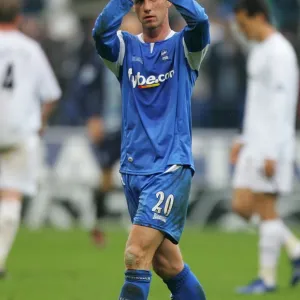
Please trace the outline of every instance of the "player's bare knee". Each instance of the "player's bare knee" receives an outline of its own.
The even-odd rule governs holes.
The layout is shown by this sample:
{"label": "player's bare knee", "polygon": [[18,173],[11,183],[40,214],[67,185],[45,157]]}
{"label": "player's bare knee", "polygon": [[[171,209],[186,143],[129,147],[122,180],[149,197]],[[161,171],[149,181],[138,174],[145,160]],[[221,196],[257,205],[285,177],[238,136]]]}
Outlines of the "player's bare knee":
{"label": "player's bare knee", "polygon": [[235,214],[240,214],[242,211],[242,205],[239,203],[241,202],[236,199],[233,199],[232,204],[231,202],[233,212],[237,213]]}
{"label": "player's bare knee", "polygon": [[255,213],[259,215],[262,221],[263,220],[271,220],[276,219],[280,216],[278,216],[276,204],[277,194],[265,193],[258,193],[260,194],[255,194]]}
{"label": "player's bare knee", "polygon": [[243,203],[242,199],[237,199],[235,198],[232,202],[232,210],[237,214],[244,218],[249,219],[251,217],[252,213],[252,212],[249,206],[245,205],[245,203]]}
{"label": "player's bare knee", "polygon": [[145,250],[138,246],[128,246],[125,252],[125,264],[127,269],[138,269],[146,264],[146,256],[147,258],[146,252]]}
{"label": "player's bare knee", "polygon": [[247,189],[239,188],[234,190],[233,200],[232,203],[232,207],[233,211],[242,217],[246,219],[250,219],[253,213],[254,205],[254,196],[251,190]]}

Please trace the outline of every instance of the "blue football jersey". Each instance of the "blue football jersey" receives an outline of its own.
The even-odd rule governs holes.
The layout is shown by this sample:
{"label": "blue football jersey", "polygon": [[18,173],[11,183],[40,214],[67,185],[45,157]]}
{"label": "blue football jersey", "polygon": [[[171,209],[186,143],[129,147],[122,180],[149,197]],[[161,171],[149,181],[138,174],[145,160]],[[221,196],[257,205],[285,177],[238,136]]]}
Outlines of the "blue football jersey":
{"label": "blue football jersey", "polygon": [[165,40],[153,43],[144,43],[142,35],[136,36],[117,30],[120,26],[123,16],[129,12],[133,4],[132,0],[111,0],[97,19],[93,34],[98,52],[106,64],[116,75],[121,85],[122,97],[122,134],[121,157],[121,172],[129,174],[146,175],[164,172],[169,165],[187,165],[194,169],[192,153],[191,97],[194,84],[197,78],[201,62],[205,54],[209,41],[209,31],[208,18],[203,9],[195,0],[170,0],[186,20],[188,25],[180,32],[176,33],[172,31]]}

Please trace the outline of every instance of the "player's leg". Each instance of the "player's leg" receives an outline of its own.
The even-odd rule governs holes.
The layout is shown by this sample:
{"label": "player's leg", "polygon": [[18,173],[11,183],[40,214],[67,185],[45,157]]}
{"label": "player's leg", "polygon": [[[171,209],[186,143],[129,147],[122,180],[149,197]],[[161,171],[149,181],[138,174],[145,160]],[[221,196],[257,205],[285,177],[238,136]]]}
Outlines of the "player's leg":
{"label": "player's leg", "polygon": [[[295,235],[286,225],[283,220],[279,220],[281,227],[281,232],[284,246],[290,259],[292,268],[292,276],[290,282],[293,287],[297,284],[300,284],[300,242],[299,238],[295,236]],[[277,179],[279,190],[281,194],[291,193],[294,179],[294,159],[289,159],[290,155],[286,155],[287,159],[278,165]]]}
{"label": "player's leg", "polygon": [[[257,193],[256,200],[256,210],[261,219],[260,230],[260,250],[261,272],[271,274],[268,276],[276,277],[275,270],[277,261],[272,255],[277,256],[281,246],[284,245],[286,249],[292,265],[292,272],[291,285],[295,285],[300,282],[300,241],[289,229],[284,223],[277,212],[276,202],[279,193],[284,194],[288,193],[292,190],[293,174],[294,176],[293,160],[288,159],[280,162],[277,165],[276,175],[271,180],[267,180],[264,178],[260,178],[256,185],[258,190],[265,190],[270,192],[268,193]],[[268,253],[268,249],[266,249],[267,240],[271,238],[272,234],[274,236],[272,240],[273,244],[268,242],[271,255]],[[266,260],[270,260],[268,268]],[[275,282],[276,278],[271,280]]]}
{"label": "player's leg", "polygon": [[19,227],[21,212],[21,206],[22,194],[16,190],[2,189],[0,192],[0,245],[0,277],[3,277],[5,275],[6,267],[6,262],[15,238]]}
{"label": "player's leg", "polygon": [[[139,289],[141,298],[135,297],[134,293],[130,292],[132,284],[142,284],[145,289],[149,288],[151,276],[150,269],[154,255],[165,237],[171,240],[175,243],[179,242],[183,230],[188,204],[188,198],[192,175],[192,171],[188,168],[181,166],[174,166],[164,173],[150,176],[123,176],[123,180],[125,185],[125,191],[129,210],[134,226],[127,245],[125,257],[127,269],[125,285],[122,290],[121,297],[131,300],[140,299],[147,299],[147,295],[143,292],[142,288]],[[139,283],[139,278],[146,279],[141,283]],[[136,255],[132,256],[132,249],[133,249]],[[135,282],[130,281],[131,277]],[[148,238],[143,236],[148,234]]]}
{"label": "player's leg", "polygon": [[94,243],[98,246],[104,246],[105,242],[105,236],[100,224],[105,216],[106,212],[106,207],[105,202],[107,195],[111,190],[113,186],[113,171],[112,167],[108,168],[102,169],[102,175],[100,181],[99,188],[97,188],[94,192],[95,217],[96,221],[95,225],[91,233],[92,238]]}
{"label": "player's leg", "polygon": [[252,282],[248,285],[238,288],[236,292],[243,294],[257,294],[271,292],[276,289],[276,269],[282,243],[281,238],[279,225],[277,221],[278,217],[275,208],[275,204],[276,198],[274,194],[254,193],[252,195],[253,203],[252,212],[257,214],[261,217],[261,222],[259,230],[259,271],[257,279]]}
{"label": "player's leg", "polygon": [[279,257],[282,244],[281,223],[278,215],[276,209],[276,205],[277,195],[273,193],[255,193],[255,211],[259,216],[261,221],[259,229],[259,278],[263,280],[264,284],[269,288],[275,288],[277,283],[276,276],[277,265]]}
{"label": "player's leg", "polygon": [[102,171],[102,175],[100,180],[99,187],[94,191],[94,195],[95,215],[96,223],[92,231],[92,238],[95,244],[102,247],[105,243],[105,237],[100,224],[102,220],[106,214],[106,200],[107,196],[113,188],[113,170],[115,163],[120,159],[120,155],[121,133],[117,132],[108,135],[103,140],[100,145],[95,145],[94,148],[95,154],[97,158]]}
{"label": "player's leg", "polygon": [[277,195],[275,194],[264,194],[260,193],[255,195],[256,207],[256,213],[260,216],[261,220],[259,235],[260,240],[259,244],[260,270],[260,276],[268,286],[276,286],[276,268],[279,257],[281,246],[285,245],[289,257],[292,265],[292,272],[291,285],[293,286],[300,283],[300,241],[289,229],[277,213],[276,205]]}
{"label": "player's leg", "polygon": [[[125,274],[125,281],[121,291],[120,299],[137,300],[143,300],[148,298],[149,291],[152,275],[150,270],[152,259],[157,247],[162,241],[164,237],[162,233],[154,229],[137,225],[132,225],[125,250],[124,259],[126,269]],[[132,176],[124,174],[122,176],[123,185],[129,213],[132,223],[133,223],[139,207],[139,198],[140,192],[136,185],[133,183],[137,176]]]}
{"label": "player's leg", "polygon": [[[142,300],[147,299],[148,295],[152,276],[149,268],[146,263],[140,261],[145,259],[147,262],[150,258],[142,254],[146,250],[141,250],[137,253],[137,249],[144,248],[146,249],[145,244],[149,244],[149,239],[160,240],[162,234],[153,229],[136,225],[133,225],[125,248],[124,260],[126,269],[125,274],[125,281],[121,291],[120,299],[137,300]],[[132,185],[132,181],[135,176],[133,176],[122,174],[122,179],[124,191],[127,203],[128,210],[132,224],[133,222],[139,206],[139,191]],[[149,250],[148,256],[152,252],[156,250]]]}
{"label": "player's leg", "polygon": [[282,166],[278,166],[276,174],[272,179],[266,178],[263,174],[260,161],[257,161],[257,165],[253,167],[256,171],[252,179],[253,190],[255,190],[254,195],[254,200],[255,204],[254,208],[254,212],[259,215],[261,221],[259,231],[259,270],[258,279],[251,284],[239,290],[242,293],[262,293],[274,291],[276,287],[276,270],[282,244],[289,244],[293,269],[292,284],[295,284],[300,281],[299,262],[300,252],[298,240],[295,237],[287,228],[282,221],[277,213],[276,204],[278,192],[285,191],[289,191],[290,182],[286,181],[288,177],[293,178],[286,172],[282,172]]}
{"label": "player's leg", "polygon": [[300,240],[286,225],[282,220],[280,220],[282,231],[283,239],[283,243],[287,251],[288,256],[290,259],[292,270],[292,274],[290,282],[291,286],[295,286],[299,284],[300,284]]}
{"label": "player's leg", "polygon": [[95,195],[94,199],[96,211],[96,220],[98,224],[102,222],[101,221],[105,215],[106,213],[105,201],[107,194],[111,191],[113,184],[113,180],[112,175],[113,171],[112,168],[103,168],[102,171],[101,177],[99,181],[99,186],[95,191]]}
{"label": "player's leg", "polygon": [[233,211],[237,214],[243,218],[248,221],[252,217],[254,208],[254,202],[253,193],[251,187],[251,183],[253,175],[253,169],[251,164],[250,159],[247,153],[247,149],[243,149],[241,152],[236,165],[233,178],[233,186],[232,207]]}
{"label": "player's leg", "polygon": [[253,193],[249,188],[245,187],[245,188],[241,187],[233,190],[232,207],[233,211],[240,216],[246,220],[249,221],[252,216],[254,212],[255,204]]}
{"label": "player's leg", "polygon": [[1,154],[0,189],[1,190],[0,199],[0,270],[5,271],[7,259],[19,227],[22,203],[21,202],[23,194],[32,195],[36,192],[36,186],[39,157],[39,138],[35,136],[30,138],[19,147],[11,151]]}
{"label": "player's leg", "polygon": [[151,269],[153,257],[157,249],[164,239],[164,234],[156,229],[137,225],[133,225],[126,245],[125,256],[125,264],[126,268],[125,277],[125,282],[121,290],[120,299],[135,300],[147,300],[149,292],[152,275],[150,269]]}
{"label": "player's leg", "polygon": [[192,272],[188,265],[184,264],[184,262],[180,250],[179,246],[174,244],[169,240],[165,239],[159,247],[154,256],[153,263],[153,268],[156,274],[162,278],[165,283],[168,287],[172,295],[172,299],[176,300],[193,299],[205,299],[205,295],[202,287],[195,275]]}
{"label": "player's leg", "polygon": [[[248,151],[246,148],[241,153],[237,163],[234,175],[233,184],[234,190],[233,195],[232,206],[234,211],[246,220],[250,220],[253,214],[256,213],[256,195],[253,191],[253,187],[254,187],[257,180],[257,171],[254,158]],[[260,279],[255,280],[248,285],[237,289],[237,292],[244,294],[261,293],[269,291],[268,287],[266,287],[263,281],[259,278]],[[273,284],[271,288],[273,290]]]}

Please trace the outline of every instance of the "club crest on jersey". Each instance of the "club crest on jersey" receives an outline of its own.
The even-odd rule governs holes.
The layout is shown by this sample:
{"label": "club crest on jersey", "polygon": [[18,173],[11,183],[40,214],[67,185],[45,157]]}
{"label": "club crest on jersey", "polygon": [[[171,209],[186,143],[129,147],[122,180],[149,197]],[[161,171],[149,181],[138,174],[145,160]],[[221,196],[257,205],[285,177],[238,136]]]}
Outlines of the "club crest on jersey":
{"label": "club crest on jersey", "polygon": [[152,75],[146,78],[145,76],[141,75],[140,71],[135,75],[133,75],[133,70],[131,67],[128,71],[128,76],[133,86],[133,89],[137,87],[141,89],[154,88],[159,86],[165,81],[174,77],[175,72],[176,71],[172,70],[164,74],[159,74],[158,76]]}
{"label": "club crest on jersey", "polygon": [[168,52],[167,50],[162,50],[161,53],[162,60],[165,61],[169,59]]}

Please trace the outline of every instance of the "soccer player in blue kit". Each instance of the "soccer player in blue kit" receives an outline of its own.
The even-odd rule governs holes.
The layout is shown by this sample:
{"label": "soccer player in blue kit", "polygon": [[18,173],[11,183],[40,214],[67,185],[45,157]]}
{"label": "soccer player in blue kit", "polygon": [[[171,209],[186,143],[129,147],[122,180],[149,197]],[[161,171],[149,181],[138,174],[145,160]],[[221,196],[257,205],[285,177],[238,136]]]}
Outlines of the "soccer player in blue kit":
{"label": "soccer player in blue kit", "polygon": [[[125,255],[125,282],[118,300],[143,300],[148,299],[151,277],[151,266],[163,280],[169,289],[174,300],[205,300],[205,294],[198,280],[183,260],[178,244],[185,224],[191,181],[194,171],[192,152],[191,97],[193,87],[210,40],[208,18],[203,9],[195,0],[119,0],[111,0],[98,17],[93,32],[97,50],[107,66],[114,72],[120,82],[122,94],[122,120],[121,173],[129,211],[133,224],[126,246]],[[143,29],[142,34],[135,36],[125,32],[118,31],[124,16],[134,7]],[[168,11],[172,3],[188,24],[181,32],[173,32],[169,26]]]}

